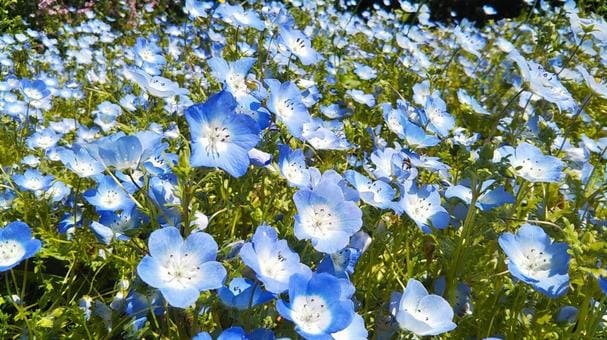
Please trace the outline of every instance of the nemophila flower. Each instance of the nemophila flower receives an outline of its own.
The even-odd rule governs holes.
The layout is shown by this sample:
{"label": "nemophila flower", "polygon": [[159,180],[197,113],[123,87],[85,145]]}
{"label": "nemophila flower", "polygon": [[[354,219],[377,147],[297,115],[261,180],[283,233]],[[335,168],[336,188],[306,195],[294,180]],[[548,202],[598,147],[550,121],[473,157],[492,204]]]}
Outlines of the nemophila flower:
{"label": "nemophila flower", "polygon": [[[242,327],[231,327],[224,330],[217,338],[217,340],[274,340],[275,337],[272,331],[264,328],[258,328],[252,331],[247,333]],[[201,339],[195,339],[198,340],[206,340],[206,338]],[[207,339],[211,339],[210,337]]]}
{"label": "nemophila flower", "polygon": [[141,37],[136,38],[136,43],[133,49],[136,55],[139,60],[139,65],[142,65],[144,63],[155,64],[155,65],[159,64],[161,65],[166,63],[166,60],[162,53],[162,49],[153,42]]}
{"label": "nemophila flower", "polygon": [[335,188],[336,185],[340,189],[344,199],[347,201],[357,201],[360,199],[357,191],[350,186],[347,181],[338,173],[334,170],[328,170],[321,174],[320,170],[311,166],[309,169],[310,175],[310,184],[308,189],[313,190],[317,190],[317,188],[321,188],[326,187]]}
{"label": "nemophila flower", "polygon": [[373,95],[371,94],[367,94],[360,90],[356,89],[351,89],[346,91],[346,94],[352,98],[355,102],[366,105],[370,107],[376,106],[375,105],[375,99]]}
{"label": "nemophila flower", "polygon": [[117,138],[106,139],[96,144],[96,153],[99,157],[99,161],[107,168],[113,167],[118,170],[133,169],[138,167],[142,159],[143,151],[143,147],[141,141],[135,136],[123,135],[125,136],[116,136]]}
{"label": "nemophila flower", "polygon": [[0,211],[10,209],[15,198],[16,198],[16,194],[13,191],[9,190],[3,190],[5,191],[0,191]]}
{"label": "nemophila flower", "polygon": [[605,277],[599,277],[598,281],[599,285],[599,286],[604,293],[607,294],[607,278]]}
{"label": "nemophila flower", "polygon": [[403,169],[402,165],[404,160],[403,154],[398,149],[387,147],[383,148],[376,148],[370,156],[368,157],[371,163],[366,165],[365,169],[375,177],[375,178],[390,181],[396,178],[415,178],[417,175],[417,168],[411,168],[412,172],[408,171],[408,169]]}
{"label": "nemophila flower", "polygon": [[32,257],[41,249],[41,241],[32,237],[32,231],[26,223],[19,221],[8,223],[4,228],[0,228],[0,272],[6,271],[12,269],[24,260]]}
{"label": "nemophila flower", "polygon": [[417,225],[421,229],[427,233],[431,232],[430,226],[437,229],[442,229],[447,227],[449,223],[449,214],[441,205],[440,195],[436,187],[432,185],[426,185],[420,188],[413,181],[409,181],[403,185],[401,192],[401,199],[399,203],[400,207]]}
{"label": "nemophila flower", "polygon": [[100,241],[106,244],[110,244],[113,239],[124,241],[129,239],[128,233],[139,226],[142,221],[143,217],[136,207],[132,207],[118,212],[116,211],[99,211],[100,217],[99,222],[93,221],[91,223],[90,228]]}
{"label": "nemophila flower", "polygon": [[156,97],[165,98],[181,95],[185,95],[189,93],[188,89],[181,88],[178,83],[166,78],[159,76],[152,76],[143,70],[137,68],[133,68],[125,71],[126,76],[134,81],[143,89],[151,95]]}
{"label": "nemophila flower", "polygon": [[455,127],[455,121],[453,117],[446,109],[446,103],[435,93],[434,95],[428,96],[424,105],[423,124],[426,125],[429,130],[443,137],[447,136],[451,130]]}
{"label": "nemophila flower", "polygon": [[331,334],[331,338],[335,340],[364,340],[368,339],[368,332],[364,324],[364,320],[358,313],[354,313],[351,323],[344,329],[340,331]]}
{"label": "nemophila flower", "polygon": [[222,288],[227,272],[221,263],[215,261],[218,248],[216,243],[210,235],[202,232],[192,233],[184,240],[176,227],[166,227],[153,231],[149,238],[148,243],[150,255],[146,255],[137,266],[137,273],[142,280],[149,285],[160,290],[163,296],[171,306],[185,308],[195,303],[201,291]]}
{"label": "nemophila flower", "polygon": [[219,15],[224,21],[234,26],[239,27],[251,27],[259,31],[263,31],[265,28],[265,24],[253,10],[245,10],[240,4],[232,5],[227,3],[223,3],[215,10],[215,14]]}
{"label": "nemophila flower", "polygon": [[524,224],[518,230],[516,234],[504,233],[498,239],[500,246],[508,258],[508,268],[511,274],[518,279],[533,286],[538,291],[551,298],[555,298],[561,296],[567,292],[569,283],[568,269],[569,265],[568,245],[563,242],[553,242],[541,227],[529,224]]}
{"label": "nemophila flower", "polygon": [[291,82],[286,82],[281,84],[278,80],[272,79],[266,79],[265,82],[268,86],[270,90],[270,95],[267,104],[269,110],[276,115],[277,119],[286,125],[289,131],[293,136],[302,139],[303,127],[305,123],[309,122],[311,118],[307,108],[302,101],[301,92],[297,86]]}
{"label": "nemophila flower", "polygon": [[19,174],[12,176],[13,180],[18,187],[22,190],[34,191],[36,193],[44,192],[49,188],[54,178],[52,175],[44,175],[39,171],[35,169],[27,169],[23,174]]}
{"label": "nemophila flower", "polygon": [[250,70],[257,60],[256,58],[246,57],[232,62],[228,62],[222,58],[215,57],[208,60],[208,64],[211,69],[213,77],[218,81],[224,83],[224,89],[230,92],[235,98],[238,103],[237,112],[249,115],[257,122],[260,129],[268,128],[269,122],[269,113],[261,104],[260,100],[267,95],[257,90],[262,88],[260,83],[255,80],[252,75],[248,76]]}
{"label": "nemophila flower", "polygon": [[55,146],[60,139],[62,138],[62,134],[55,133],[52,129],[46,128],[32,134],[31,136],[27,138],[27,144],[30,149],[36,149],[36,148],[44,150],[49,149]]}
{"label": "nemophila flower", "polygon": [[490,114],[476,99],[472,97],[463,89],[458,89],[457,94],[458,99],[460,103],[471,108],[474,112],[485,115],[490,115]]}
{"label": "nemophila flower", "polygon": [[100,176],[96,178],[97,182],[97,187],[84,193],[84,198],[99,211],[106,211],[129,210],[135,203],[128,194],[135,192],[135,186],[127,182],[120,185],[110,176]]}
{"label": "nemophila flower", "polygon": [[336,277],[347,279],[354,273],[354,269],[362,253],[363,250],[350,246],[331,254],[326,254],[322,261],[321,261],[317,267],[317,272],[323,272],[328,273]]}
{"label": "nemophila flower", "polygon": [[328,118],[331,119],[339,119],[349,114],[351,114],[351,110],[347,109],[349,108],[344,108],[337,103],[334,103],[326,106],[324,105],[320,105],[320,112]]}
{"label": "nemophila flower", "polygon": [[211,70],[213,77],[218,81],[224,83],[225,87],[237,100],[245,96],[250,95],[250,91],[246,81],[246,78],[250,70],[257,60],[256,58],[246,57],[232,62],[228,62],[224,59],[219,57],[215,57],[208,60],[207,62]]}
{"label": "nemophila flower", "polygon": [[496,150],[496,155],[501,153],[502,157],[510,155],[510,163],[514,169],[515,173],[519,176],[532,183],[543,182],[559,182],[563,176],[564,163],[558,157],[544,155],[540,149],[533,145],[523,142],[516,147],[516,149],[507,146]]}
{"label": "nemophila flower", "polygon": [[304,140],[318,150],[343,150],[351,148],[352,144],[347,139],[344,128],[344,123],[338,120],[324,121],[322,119],[314,117],[308,122],[304,124],[302,136]]}
{"label": "nemophila flower", "polygon": [[559,322],[560,323],[573,323],[576,321],[578,313],[578,309],[576,307],[572,306],[564,306],[559,309],[558,313],[555,317],[555,321]]}
{"label": "nemophila flower", "polygon": [[481,58],[480,50],[484,47],[485,43],[485,39],[481,35],[476,32],[469,32],[472,30],[470,29],[465,33],[461,26],[457,26],[453,31],[454,36],[456,41],[463,50],[474,55],[478,58]]}
{"label": "nemophila flower", "polygon": [[278,294],[283,292],[288,289],[289,278],[296,273],[305,274],[311,272],[308,267],[300,262],[299,255],[291,250],[288,245],[286,240],[279,240],[275,229],[266,225],[260,225],[256,230],[251,241],[244,244],[240,250],[240,257],[245,264],[255,272],[258,279],[265,284],[264,286],[267,291]]}
{"label": "nemophila flower", "polygon": [[452,322],[454,314],[453,310],[447,301],[439,295],[429,294],[425,287],[418,281],[414,279],[409,279],[405,288],[402,294],[395,294],[392,298],[394,302],[398,301],[397,307],[393,311],[395,317],[401,329],[407,330],[419,336],[427,336],[436,335],[451,331],[456,328],[456,324]]}
{"label": "nemophila flower", "polygon": [[148,194],[149,196],[160,210],[160,216],[158,216],[159,222],[163,225],[167,224],[170,225],[178,225],[181,221],[181,212],[179,208],[181,200],[176,194],[178,190],[177,183],[177,177],[173,174],[169,174],[162,176],[158,176],[152,177],[149,181],[149,189]]}
{"label": "nemophila flower", "polygon": [[349,238],[362,227],[362,213],[359,207],[352,201],[346,201],[343,192],[337,184],[325,183],[321,186],[317,186],[314,190],[302,189],[295,193],[293,197],[298,213],[295,217],[294,233],[299,240],[309,239],[316,250],[327,253],[332,253],[341,250],[348,244]]}
{"label": "nemophila flower", "polygon": [[484,5],[482,8],[484,13],[489,16],[498,14],[497,13],[497,12],[494,7],[493,7],[489,5]]}
{"label": "nemophila flower", "polygon": [[235,177],[239,177],[245,174],[250,163],[248,152],[256,146],[260,139],[257,125],[253,119],[247,116],[234,113],[236,102],[229,92],[223,91],[212,96],[204,103],[194,105],[187,109],[185,113],[186,119],[190,128],[192,150],[190,160],[191,165],[195,167],[219,167]]}
{"label": "nemophila flower", "polygon": [[80,177],[90,177],[101,174],[105,169],[101,163],[91,156],[86,149],[78,144],[74,144],[71,150],[69,149],[62,149],[58,151],[59,155],[59,158],[64,165],[73,172]]}
{"label": "nemophila flower", "polygon": [[[454,311],[457,315],[472,314],[471,297],[470,295],[471,293],[470,287],[464,282],[459,282],[456,286],[454,295],[455,299],[453,306]],[[446,279],[443,274],[434,280],[433,289],[434,293],[440,296],[444,296],[446,288]]]}
{"label": "nemophila flower", "polygon": [[207,11],[213,8],[213,3],[209,1],[186,0],[184,8],[184,12],[188,14],[192,18],[196,18],[201,17],[205,18],[208,16]]}
{"label": "nemophila flower", "polygon": [[354,72],[358,77],[364,80],[370,80],[376,78],[377,74],[377,71],[373,68],[364,64],[360,63],[355,63],[355,67]]}
{"label": "nemophila flower", "polygon": [[[508,203],[514,203],[514,196],[505,190],[503,186],[499,186],[494,189],[490,190],[489,187],[492,186],[495,180],[489,180],[482,183],[480,190],[480,193],[477,198],[475,205],[482,211],[487,211]],[[468,186],[461,184],[450,187],[445,192],[445,197],[448,198],[456,197],[468,204],[470,204],[472,200],[472,190]]]}
{"label": "nemophila flower", "polygon": [[122,109],[118,105],[105,101],[98,105],[96,110],[92,112],[95,117],[94,123],[98,125],[104,132],[107,132],[113,128],[116,124],[116,120],[122,113]]}
{"label": "nemophila flower", "polygon": [[35,101],[39,101],[51,95],[51,91],[47,87],[46,83],[41,80],[36,80],[22,79],[20,83],[20,87],[21,91],[25,97],[27,102]]}
{"label": "nemophila flower", "polygon": [[430,83],[428,80],[424,80],[423,82],[415,84],[413,87],[413,99],[416,104],[421,105],[425,105],[428,97],[432,94],[432,93],[430,89]]}
{"label": "nemophila flower", "polygon": [[297,187],[307,187],[310,183],[310,175],[305,161],[305,157],[301,149],[291,150],[288,145],[283,144],[279,144],[279,156],[278,165],[281,175],[288,180],[289,185]]}
{"label": "nemophila flower", "polygon": [[282,300],[277,301],[276,307],[281,316],[295,323],[295,329],[302,337],[310,339],[318,339],[329,338],[330,334],[338,332],[346,328],[353,320],[354,310],[352,301],[342,296],[342,286],[337,278],[325,273],[315,274],[308,275],[295,274],[291,278],[289,284],[289,303]]}
{"label": "nemophila flower", "polygon": [[71,191],[70,187],[65,184],[64,182],[60,181],[54,181],[51,185],[46,191],[41,194],[42,197],[48,199],[52,202],[58,202],[62,201],[69,195]]}
{"label": "nemophila flower", "polygon": [[141,292],[130,290],[125,299],[125,313],[134,319],[131,324],[131,327],[135,330],[141,329],[146,323],[148,314],[151,312],[157,315],[161,315],[165,312],[164,305],[161,293],[155,289],[148,289]]}
{"label": "nemophila flower", "polygon": [[243,278],[234,278],[227,287],[223,287],[218,290],[218,296],[222,302],[227,306],[241,310],[245,310],[260,304],[265,303],[274,299],[275,295],[264,290],[262,286],[250,280]]}
{"label": "nemophila flower", "polygon": [[368,204],[381,209],[396,209],[397,202],[392,201],[396,195],[396,191],[387,183],[381,180],[372,181],[372,180],[356,171],[352,170],[347,170],[344,174],[344,178],[346,178],[358,192],[361,199]]}
{"label": "nemophila flower", "polygon": [[607,85],[604,83],[600,83],[596,81],[594,77],[590,75],[586,69],[581,65],[577,65],[576,69],[583,77],[586,82],[587,86],[591,88],[591,90],[602,98],[607,99]]}
{"label": "nemophila flower", "polygon": [[577,108],[577,103],[566,88],[562,84],[556,75],[544,69],[544,67],[535,62],[527,60],[517,51],[513,51],[508,56],[517,63],[520,69],[522,77],[528,82],[530,90],[535,94],[550,102],[556,104],[560,110],[573,111]]}
{"label": "nemophila flower", "polygon": [[289,26],[284,25],[280,28],[279,35],[281,44],[292,54],[299,58],[299,59],[303,65],[312,65],[320,60],[320,55],[312,48],[310,39],[302,32]]}
{"label": "nemophila flower", "polygon": [[420,115],[419,110],[415,108],[407,102],[399,100],[395,109],[389,104],[383,104],[382,108],[384,112],[384,120],[388,128],[400,138],[406,140],[407,144],[413,147],[430,147],[438,144],[440,140],[436,136],[426,134],[425,130],[410,120],[409,115],[412,114],[417,117]]}

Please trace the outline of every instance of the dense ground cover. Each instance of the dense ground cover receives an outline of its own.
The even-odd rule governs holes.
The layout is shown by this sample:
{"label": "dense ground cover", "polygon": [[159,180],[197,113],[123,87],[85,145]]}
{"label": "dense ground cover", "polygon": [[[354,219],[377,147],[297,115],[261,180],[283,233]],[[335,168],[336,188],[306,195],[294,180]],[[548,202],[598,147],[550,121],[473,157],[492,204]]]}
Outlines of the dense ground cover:
{"label": "dense ground cover", "polygon": [[45,30],[26,29],[0,35],[0,337],[47,338],[282,338],[340,339],[437,337],[454,338],[605,338],[603,318],[607,308],[605,187],[607,150],[607,86],[604,82],[607,60],[607,24],[601,17],[579,10],[572,0],[557,8],[541,1],[515,20],[492,21],[480,29],[467,20],[447,25],[431,21],[428,6],[401,1],[398,11],[369,10],[355,16],[343,3],[319,1],[220,3],[186,0],[183,19],[168,17],[150,3],[137,12],[126,3],[118,3],[111,18],[89,5],[64,12],[49,5]]}

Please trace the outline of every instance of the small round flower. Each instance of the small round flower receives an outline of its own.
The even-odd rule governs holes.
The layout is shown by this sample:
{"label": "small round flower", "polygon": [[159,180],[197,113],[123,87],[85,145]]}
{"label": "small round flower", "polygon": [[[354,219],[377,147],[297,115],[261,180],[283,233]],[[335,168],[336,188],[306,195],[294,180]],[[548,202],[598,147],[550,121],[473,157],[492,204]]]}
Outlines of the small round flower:
{"label": "small round flower", "polygon": [[[394,315],[400,327],[410,331],[420,336],[436,335],[453,330],[457,326],[452,321],[454,314],[453,310],[447,301],[439,295],[429,294],[423,285],[418,281],[414,279],[409,279],[395,311]],[[396,294],[395,298],[400,298]]]}
{"label": "small round flower", "polygon": [[537,290],[549,297],[553,298],[558,297],[566,293],[569,283],[568,266],[570,257],[567,252],[568,246],[565,242],[554,243],[541,227],[525,223],[517,232],[517,234],[505,233],[499,237],[499,245],[508,257],[508,268],[512,275],[524,282],[530,284]]}
{"label": "small round flower", "polygon": [[344,298],[340,280],[329,274],[323,273],[310,275],[293,274],[289,283],[289,303],[279,299],[276,306],[279,313],[285,318],[296,324],[296,331],[306,339],[321,339],[330,338],[329,335],[345,329],[352,321],[354,315],[353,304],[351,300]]}
{"label": "small round flower", "polygon": [[1,272],[11,269],[16,266],[22,261],[31,257],[39,251],[41,247],[41,241],[33,238],[30,228],[25,222],[15,221],[0,229],[0,272]]}
{"label": "small round flower", "polygon": [[221,288],[227,273],[223,265],[216,261],[218,246],[212,237],[208,234],[201,232],[192,233],[184,240],[176,227],[166,227],[152,232],[148,241],[150,255],[144,257],[136,268],[141,279],[149,285],[160,290],[163,296],[172,307],[186,308],[195,303],[201,291]]}

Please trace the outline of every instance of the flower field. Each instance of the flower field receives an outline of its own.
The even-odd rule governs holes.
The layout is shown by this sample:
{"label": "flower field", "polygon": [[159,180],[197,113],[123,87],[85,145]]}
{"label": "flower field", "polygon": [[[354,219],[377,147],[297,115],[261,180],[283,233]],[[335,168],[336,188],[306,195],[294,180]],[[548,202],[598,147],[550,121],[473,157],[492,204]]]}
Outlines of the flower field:
{"label": "flower field", "polygon": [[607,339],[607,199],[607,21],[569,0],[554,7],[543,1],[528,1],[520,18],[498,20],[492,6],[483,7],[489,23],[480,28],[468,20],[446,23],[432,21],[429,6],[401,0],[397,10],[352,10],[357,1],[187,1],[176,5],[182,16],[168,15],[156,0],[136,9],[136,1],[117,1],[110,16],[88,0],[82,8],[58,8],[54,1],[41,1],[47,23],[44,29],[34,26],[0,33],[0,339],[418,339]]}

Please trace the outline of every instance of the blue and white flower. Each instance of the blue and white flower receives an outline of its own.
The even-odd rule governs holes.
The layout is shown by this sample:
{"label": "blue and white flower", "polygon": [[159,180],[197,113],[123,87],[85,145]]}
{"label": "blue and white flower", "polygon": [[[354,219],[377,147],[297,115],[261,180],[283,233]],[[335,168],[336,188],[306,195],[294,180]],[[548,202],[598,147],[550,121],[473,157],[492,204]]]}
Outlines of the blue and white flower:
{"label": "blue and white flower", "polygon": [[533,286],[537,290],[551,298],[555,298],[561,296],[567,292],[569,284],[568,270],[570,257],[567,252],[569,246],[563,242],[553,242],[541,227],[529,224],[525,224],[519,228],[516,234],[504,233],[499,237],[499,245],[508,257],[508,268],[511,274],[518,279]]}
{"label": "blue and white flower", "polygon": [[297,332],[305,338],[314,339],[330,338],[329,335],[345,329],[352,321],[354,312],[352,300],[343,298],[341,280],[325,273],[306,275],[296,274],[291,277],[289,284],[289,303],[279,299],[276,306],[279,313],[285,318],[295,323]]}
{"label": "blue and white flower", "polygon": [[216,261],[216,257],[218,249],[217,245],[213,238],[208,234],[201,232],[192,233],[184,240],[176,227],[166,227],[152,232],[148,241],[150,255],[146,255],[137,266],[137,272],[140,278],[149,285],[160,290],[163,296],[172,307],[186,308],[195,303],[202,291],[221,288],[227,274],[222,264]]}
{"label": "blue and white flower", "polygon": [[223,91],[212,96],[204,103],[194,105],[187,109],[185,114],[190,130],[192,147],[190,163],[193,167],[219,167],[235,177],[239,177],[245,174],[250,163],[248,152],[256,146],[260,139],[257,124],[253,119],[245,115],[235,114],[236,102],[229,92]]}
{"label": "blue and white flower", "polygon": [[31,230],[26,223],[20,221],[16,221],[10,223],[3,228],[0,228],[0,272],[12,269],[24,260],[33,257],[40,249],[42,244],[40,240],[33,238]]}

